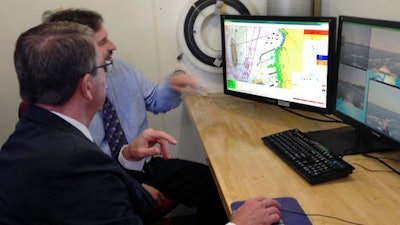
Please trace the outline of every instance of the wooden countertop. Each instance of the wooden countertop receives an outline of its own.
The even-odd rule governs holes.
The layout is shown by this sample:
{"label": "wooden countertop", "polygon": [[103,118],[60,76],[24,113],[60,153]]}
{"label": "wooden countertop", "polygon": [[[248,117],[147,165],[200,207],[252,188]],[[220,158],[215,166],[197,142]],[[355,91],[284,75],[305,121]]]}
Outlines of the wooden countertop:
{"label": "wooden countertop", "polygon": [[[303,131],[313,131],[345,126],[339,123],[327,123],[315,121],[298,116],[276,106],[255,102],[221,94],[214,94],[207,96],[185,96],[185,103],[191,118],[197,130],[205,151],[207,159],[217,182],[227,213],[231,214],[230,203],[260,195],[271,197],[293,197],[297,199],[307,214],[321,214],[338,218],[365,225],[390,224],[398,224],[400,220],[400,215],[398,211],[400,207],[400,176],[391,171],[377,160],[360,155],[345,156],[344,159],[356,168],[348,177],[316,185],[309,184],[261,142],[261,137],[281,131],[293,128],[298,128]],[[371,155],[390,158],[384,160],[399,171],[400,167],[400,151],[376,153]],[[308,216],[314,224],[349,224],[334,219],[321,216]],[[299,111],[302,114],[315,118],[326,119],[321,114]]]}

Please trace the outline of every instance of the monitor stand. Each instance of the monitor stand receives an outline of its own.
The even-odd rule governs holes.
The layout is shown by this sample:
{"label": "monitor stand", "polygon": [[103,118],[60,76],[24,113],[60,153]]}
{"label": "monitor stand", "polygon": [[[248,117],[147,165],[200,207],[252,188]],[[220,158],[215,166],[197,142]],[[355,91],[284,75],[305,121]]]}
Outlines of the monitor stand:
{"label": "monitor stand", "polygon": [[307,133],[310,137],[321,144],[326,147],[334,154],[339,156],[357,154],[387,150],[394,149],[399,149],[400,147],[394,143],[390,143],[387,139],[380,138],[372,134],[368,131],[363,130],[352,126],[346,126],[346,127],[308,132]]}

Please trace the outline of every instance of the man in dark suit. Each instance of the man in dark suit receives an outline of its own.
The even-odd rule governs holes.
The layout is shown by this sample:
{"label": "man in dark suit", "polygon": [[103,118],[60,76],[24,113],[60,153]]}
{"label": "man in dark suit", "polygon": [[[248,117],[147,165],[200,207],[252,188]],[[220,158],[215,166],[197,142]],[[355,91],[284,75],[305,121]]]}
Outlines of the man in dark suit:
{"label": "man in dark suit", "polygon": [[[30,105],[18,123],[16,129],[3,146],[0,152],[0,224],[142,224],[138,214],[145,215],[154,205],[152,198],[140,185],[128,175],[109,157],[105,154],[92,142],[90,134],[87,128],[94,114],[102,108],[105,96],[105,72],[111,65],[104,61],[102,54],[97,54],[91,36],[93,31],[88,27],[72,23],[63,22],[38,26],[23,33],[17,41],[14,58],[19,81],[21,98]],[[163,132],[148,129],[137,140],[138,146],[153,148],[152,143],[162,140],[162,147],[167,147],[163,141],[176,142],[173,138]]]}
{"label": "man in dark suit", "polygon": [[[153,198],[112,159],[101,151],[93,142],[88,127],[95,113],[102,109],[105,98],[106,81],[105,76],[113,63],[105,61],[104,57],[95,46],[92,37],[93,31],[86,26],[68,22],[55,22],[41,24],[21,34],[17,41],[14,56],[14,62],[20,87],[20,95],[29,105],[22,117],[17,124],[15,130],[1,148],[0,155],[0,224],[36,225],[37,224],[56,225],[69,224],[74,225],[94,224],[143,225],[141,217],[146,216],[155,205]],[[257,197],[247,201],[232,215],[232,224],[243,225],[270,224],[280,219],[279,204],[272,199]],[[132,146],[156,152],[168,152],[168,144],[176,144],[175,140],[164,132],[147,129],[135,139]]]}

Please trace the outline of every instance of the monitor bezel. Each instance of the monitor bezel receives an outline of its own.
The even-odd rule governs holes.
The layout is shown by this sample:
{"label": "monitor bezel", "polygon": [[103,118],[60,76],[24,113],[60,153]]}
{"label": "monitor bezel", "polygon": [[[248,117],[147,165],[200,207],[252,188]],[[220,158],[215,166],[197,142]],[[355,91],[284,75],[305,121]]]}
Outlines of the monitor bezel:
{"label": "monitor bezel", "polygon": [[[324,114],[331,114],[334,109],[334,104],[336,88],[335,68],[336,54],[336,31],[337,17],[318,17],[296,16],[273,16],[251,15],[220,15],[221,31],[222,54],[223,82],[223,90],[224,94],[234,96],[259,102],[275,105],[282,107]],[[225,36],[224,23],[225,19],[251,20],[258,21],[271,21],[294,22],[298,21],[311,22],[328,22],[329,24],[328,68],[327,80],[326,107],[320,107],[282,100],[240,92],[236,92],[228,89],[227,84],[227,71],[225,61]]]}
{"label": "monitor bezel", "polygon": [[[334,103],[335,101],[334,109],[332,114],[340,119],[346,124],[350,125],[359,130],[358,132],[365,135],[369,135],[369,138],[373,138],[375,142],[383,143],[384,147],[390,146],[388,148],[393,146],[398,147],[400,146],[400,141],[397,140],[370,126],[365,123],[361,122],[354,118],[342,112],[337,110],[336,105],[336,94]],[[376,26],[388,28],[400,29],[400,22],[396,21],[385,20],[372,18],[358,17],[342,15],[339,15],[338,20],[338,30],[336,56],[336,63],[337,79],[339,79],[340,53],[341,49],[340,45],[342,41],[342,27],[344,22],[356,23],[371,26]],[[371,152],[382,149],[376,149],[363,149],[359,152]],[[363,147],[369,147],[368,145]]]}

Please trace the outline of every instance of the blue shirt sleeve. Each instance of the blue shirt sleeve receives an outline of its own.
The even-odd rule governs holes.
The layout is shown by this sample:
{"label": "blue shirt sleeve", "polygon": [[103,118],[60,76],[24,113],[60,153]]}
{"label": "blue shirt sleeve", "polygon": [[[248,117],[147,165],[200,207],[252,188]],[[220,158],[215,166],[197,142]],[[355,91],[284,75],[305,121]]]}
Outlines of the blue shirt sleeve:
{"label": "blue shirt sleeve", "polygon": [[[155,114],[166,112],[178,106],[182,101],[182,95],[178,92],[174,91],[170,86],[167,79],[163,82],[158,84],[147,79],[143,73],[124,60],[118,59],[113,59],[113,68],[111,72],[107,74],[106,80],[107,84],[107,96],[116,109],[120,121],[127,140],[131,142],[145,130],[148,126],[147,112],[151,112]],[[106,154],[110,155],[109,146],[104,133],[102,115],[99,111],[92,120],[89,128],[95,142]],[[144,160],[131,163],[138,164],[130,169],[141,170]]]}

